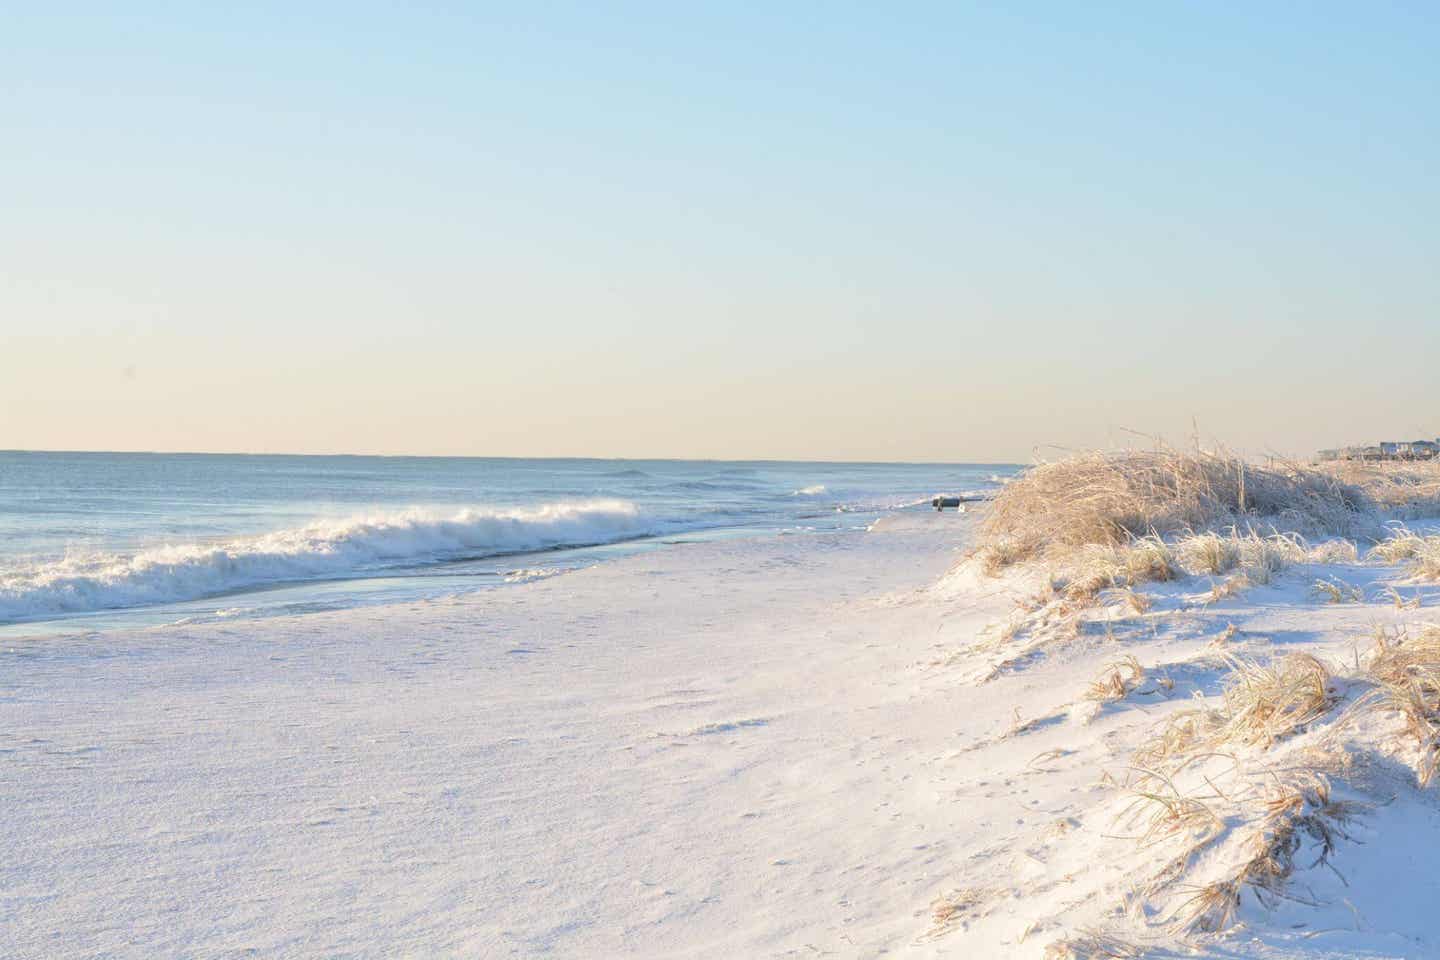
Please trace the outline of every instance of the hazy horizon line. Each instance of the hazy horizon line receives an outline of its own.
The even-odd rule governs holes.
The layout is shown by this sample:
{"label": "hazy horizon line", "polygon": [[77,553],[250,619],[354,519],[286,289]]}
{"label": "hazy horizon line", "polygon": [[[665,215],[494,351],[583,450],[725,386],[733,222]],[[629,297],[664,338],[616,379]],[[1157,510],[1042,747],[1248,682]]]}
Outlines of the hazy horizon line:
{"label": "hazy horizon line", "polygon": [[0,454],[41,454],[179,456],[289,457],[402,459],[537,460],[603,461],[614,462],[814,463],[872,465],[984,466],[1009,467],[1026,465],[1016,461],[1000,460],[955,460],[907,459],[888,460],[840,458],[723,457],[554,455],[532,456],[504,454],[340,453],[273,451],[199,450],[13,448],[0,448]]}

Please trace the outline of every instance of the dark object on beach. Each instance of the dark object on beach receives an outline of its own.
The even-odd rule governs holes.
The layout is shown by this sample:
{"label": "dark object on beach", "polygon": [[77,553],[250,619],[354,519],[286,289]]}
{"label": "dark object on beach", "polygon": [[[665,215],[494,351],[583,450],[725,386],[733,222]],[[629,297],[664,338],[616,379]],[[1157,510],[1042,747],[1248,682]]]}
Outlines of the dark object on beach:
{"label": "dark object on beach", "polygon": [[958,510],[963,510],[963,498],[959,497],[948,497],[940,496],[932,499],[931,503],[937,511],[942,511],[946,508],[954,508]]}

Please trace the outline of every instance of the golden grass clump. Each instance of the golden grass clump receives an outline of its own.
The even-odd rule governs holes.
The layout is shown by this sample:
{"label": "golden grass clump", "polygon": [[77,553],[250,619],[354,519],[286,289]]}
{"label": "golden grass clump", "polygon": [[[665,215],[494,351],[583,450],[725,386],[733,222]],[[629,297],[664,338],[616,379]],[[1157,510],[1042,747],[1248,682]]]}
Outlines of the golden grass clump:
{"label": "golden grass clump", "polygon": [[1351,461],[1322,464],[1316,469],[1340,481],[1361,489],[1372,502],[1394,515],[1405,518],[1440,517],[1440,459],[1422,462]]}
{"label": "golden grass clump", "polygon": [[1409,563],[1411,574],[1421,580],[1440,580],[1440,534],[1432,534],[1424,537],[1404,527],[1399,527],[1369,550],[1369,558],[1390,564]]}
{"label": "golden grass clump", "polygon": [[1053,576],[1054,582],[1059,586],[1067,599],[1084,601],[1093,600],[1104,590],[1126,584],[1125,565],[1118,548],[1106,545],[1092,544],[1077,549],[1068,559],[1064,571],[1057,571]]}
{"label": "golden grass clump", "polygon": [[1325,602],[1335,604],[1354,602],[1364,602],[1364,593],[1362,589],[1333,578],[1316,580],[1312,586],[1312,592],[1319,598]]}
{"label": "golden grass clump", "polygon": [[[1147,897],[1173,885],[1203,851],[1228,836],[1243,822],[1254,831],[1238,847],[1238,864],[1207,884],[1195,886],[1169,914],[1168,925],[1178,935],[1221,933],[1235,924],[1243,893],[1248,889],[1269,910],[1285,899],[1297,899],[1286,888],[1296,870],[1329,865],[1339,842],[1350,838],[1349,825],[1368,806],[1335,798],[1325,771],[1343,770],[1349,758],[1328,746],[1314,746],[1288,754],[1290,762],[1284,770],[1264,769],[1264,779],[1238,791],[1222,792],[1208,776],[1193,770],[1189,777],[1203,779],[1211,794],[1188,794],[1175,784],[1182,771],[1216,756],[1230,761],[1235,772],[1244,768],[1243,748],[1266,750],[1325,716],[1341,702],[1330,667],[1310,654],[1293,653],[1262,663],[1220,654],[1216,658],[1230,667],[1220,707],[1201,707],[1175,714],[1134,752],[1131,768],[1142,788],[1124,815],[1148,810],[1148,827],[1137,840],[1143,844],[1180,835],[1188,841],[1185,852],[1168,863],[1150,882]],[[1371,659],[1371,674],[1411,693],[1418,686],[1427,704],[1419,716],[1420,733],[1440,745],[1440,672],[1416,671],[1416,664],[1440,666],[1440,629],[1405,652],[1399,640],[1384,636]],[[1416,709],[1401,702],[1395,709]]]}
{"label": "golden grass clump", "polygon": [[1226,878],[1197,888],[1193,896],[1180,905],[1170,920],[1176,928],[1188,932],[1216,933],[1227,929],[1233,925],[1235,914],[1239,909],[1242,884],[1238,878]]}
{"label": "golden grass clump", "polygon": [[1397,712],[1403,719],[1406,734],[1414,740],[1419,753],[1416,765],[1416,775],[1420,786],[1425,787],[1435,778],[1440,762],[1440,626],[1427,625],[1415,636],[1377,632],[1376,643],[1365,672],[1377,686],[1373,699],[1377,707]]}
{"label": "golden grass clump", "polygon": [[1094,930],[1083,930],[1076,936],[1054,941],[1046,946],[1042,960],[1138,960],[1144,956],[1146,951],[1140,946],[1103,932]]}
{"label": "golden grass clump", "polygon": [[1121,551],[1126,580],[1131,584],[1154,581],[1163,582],[1175,579],[1177,572],[1172,551],[1167,543],[1157,536],[1145,536],[1127,543]]}
{"label": "golden grass clump", "polygon": [[1280,895],[1284,883],[1295,870],[1295,858],[1307,836],[1316,848],[1313,866],[1328,864],[1340,839],[1350,839],[1345,829],[1365,808],[1363,804],[1333,799],[1329,780],[1322,774],[1306,771],[1276,785],[1266,801],[1266,815],[1262,831],[1256,838],[1253,849],[1255,854],[1242,875],[1245,882],[1255,888],[1262,900]]}
{"label": "golden grass clump", "polygon": [[1440,537],[1427,537],[1422,548],[1418,552],[1414,559],[1412,570],[1413,575],[1420,579],[1431,581],[1440,580]]}
{"label": "golden grass clump", "polygon": [[1359,548],[1353,540],[1345,539],[1331,539],[1323,542],[1311,548],[1306,559],[1312,563],[1335,564],[1354,564],[1359,562]]}
{"label": "golden grass clump", "polygon": [[1224,581],[1213,584],[1209,593],[1209,600],[1213,603],[1239,594],[1253,585],[1249,577],[1242,573],[1227,577]]}
{"label": "golden grass clump", "polygon": [[1311,654],[1292,653],[1268,665],[1228,658],[1232,666],[1232,677],[1224,692],[1224,719],[1214,738],[1223,742],[1268,747],[1327,713],[1339,699],[1332,689],[1332,675],[1326,665]]}
{"label": "golden grass clump", "polygon": [[1368,501],[1358,490],[1324,473],[1296,466],[1264,469],[1229,455],[1165,450],[1089,453],[1035,467],[1006,486],[997,497],[981,534],[985,545],[1003,545],[1008,556],[1029,559],[1058,548],[1074,548],[1089,544],[1120,545],[1137,538],[1264,524],[1277,528],[1344,535],[1369,523]]}
{"label": "golden grass clump", "polygon": [[1119,593],[1126,607],[1134,614],[1138,616],[1143,615],[1150,611],[1153,606],[1153,601],[1150,597],[1127,586]]}
{"label": "golden grass clump", "polygon": [[1131,804],[1120,816],[1132,817],[1141,809],[1149,812],[1145,833],[1138,838],[1143,846],[1179,834],[1185,836],[1195,843],[1202,843],[1216,836],[1223,831],[1225,823],[1205,799],[1220,799],[1218,794],[1205,798],[1183,794],[1172,780],[1162,772],[1143,769],[1144,782],[1155,784],[1155,788],[1137,790]]}
{"label": "golden grass clump", "polygon": [[1054,571],[1053,580],[1069,601],[1092,602],[1106,589],[1125,588],[1147,582],[1173,580],[1179,575],[1170,546],[1157,537],[1142,537],[1121,545],[1087,544],[1068,551],[1058,569]]}
{"label": "golden grass clump", "polygon": [[1352,838],[1346,828],[1367,808],[1363,804],[1333,799],[1328,778],[1314,771],[1304,771],[1274,785],[1265,801],[1265,814],[1249,847],[1248,855],[1235,874],[1202,886],[1171,915],[1174,926],[1188,932],[1220,932],[1232,926],[1243,889],[1249,888],[1267,909],[1272,909],[1287,897],[1284,887],[1297,868],[1296,858],[1308,840],[1316,858],[1307,867],[1328,865],[1340,840]]}
{"label": "golden grass clump", "polygon": [[1426,544],[1416,557],[1416,562],[1410,571],[1420,580],[1440,580],[1440,537],[1426,537]]}
{"label": "golden grass clump", "polygon": [[1196,754],[1241,746],[1267,748],[1325,715],[1340,699],[1332,688],[1332,673],[1324,663],[1310,654],[1292,653],[1269,664],[1247,661],[1222,652],[1219,656],[1231,669],[1220,708],[1201,707],[1172,714],[1153,736],[1139,746],[1133,754],[1134,770],[1145,778],[1157,776],[1156,770],[1176,769]]}
{"label": "golden grass clump", "polygon": [[997,537],[985,543],[978,552],[984,572],[990,576],[996,576],[1006,568],[1020,562],[1028,557],[1027,548],[1017,540],[1007,537]]}
{"label": "golden grass clump", "polygon": [[968,916],[973,914],[1004,892],[995,888],[970,887],[952,892],[935,900],[931,905],[932,915],[932,925],[926,935],[926,939],[934,939],[943,936],[956,927],[962,925]]}
{"label": "golden grass clump", "polygon": [[1414,533],[1404,527],[1398,527],[1392,531],[1391,535],[1375,544],[1369,552],[1370,558],[1391,564],[1396,564],[1416,558],[1425,547],[1425,538]]}
{"label": "golden grass clump", "polygon": [[1221,715],[1219,711],[1207,709],[1193,709],[1178,712],[1171,715],[1157,733],[1138,747],[1133,754],[1134,769],[1147,777],[1150,770],[1160,770],[1174,765],[1175,761],[1195,753],[1210,743],[1220,728]]}
{"label": "golden grass clump", "polygon": [[1185,568],[1197,574],[1220,575],[1228,573],[1240,563],[1241,555],[1237,538],[1233,536],[1223,536],[1213,530],[1180,538],[1176,546],[1176,551]]}
{"label": "golden grass clump", "polygon": [[1418,609],[1422,604],[1423,599],[1419,593],[1411,597],[1405,597],[1395,586],[1387,586],[1383,592],[1384,596],[1392,601],[1397,610]]}
{"label": "golden grass clump", "polygon": [[1308,545],[1296,534],[1273,534],[1269,536],[1262,536],[1252,531],[1248,534],[1237,538],[1243,566],[1249,579],[1254,583],[1263,585],[1270,583],[1274,576],[1292,564],[1305,562],[1309,553]]}
{"label": "golden grass clump", "polygon": [[1145,679],[1145,671],[1135,656],[1131,655],[1109,665],[1098,678],[1091,682],[1085,694],[1086,699],[1102,703],[1122,700]]}
{"label": "golden grass clump", "polygon": [[1369,558],[1389,564],[1409,563],[1412,575],[1423,580],[1440,580],[1440,535],[1422,536],[1402,527],[1395,530],[1392,535],[1376,544],[1370,551]]}

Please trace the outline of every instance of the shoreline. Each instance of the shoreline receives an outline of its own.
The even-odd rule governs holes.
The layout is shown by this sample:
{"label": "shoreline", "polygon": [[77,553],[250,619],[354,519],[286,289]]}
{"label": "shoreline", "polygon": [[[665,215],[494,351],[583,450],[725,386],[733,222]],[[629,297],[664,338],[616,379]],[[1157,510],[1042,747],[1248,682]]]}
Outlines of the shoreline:
{"label": "shoreline", "polygon": [[484,577],[513,575],[517,567],[572,568],[681,539],[847,528],[917,505],[939,490],[989,489],[997,476],[989,465],[925,468],[902,465],[758,464],[642,461],[643,469],[602,461],[448,461],[419,465],[362,457],[345,468],[296,460],[258,465],[240,458],[210,457],[194,462],[107,454],[88,461],[36,453],[33,462],[0,462],[9,480],[0,501],[8,554],[0,559],[0,637],[124,629],[215,616],[269,616],[363,602],[432,599],[474,588]]}

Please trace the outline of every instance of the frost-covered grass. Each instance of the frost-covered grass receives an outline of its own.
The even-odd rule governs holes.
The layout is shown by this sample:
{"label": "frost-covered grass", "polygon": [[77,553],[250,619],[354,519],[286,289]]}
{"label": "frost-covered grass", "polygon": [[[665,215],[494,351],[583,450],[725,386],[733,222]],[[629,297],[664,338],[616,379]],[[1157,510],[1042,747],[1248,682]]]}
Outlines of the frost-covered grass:
{"label": "frost-covered grass", "polygon": [[[1229,956],[1312,957],[1307,937],[1339,928],[1356,933],[1324,956],[1342,956],[1352,943],[1374,951],[1384,929],[1430,941],[1428,904],[1440,897],[1423,864],[1440,854],[1440,835],[1428,813],[1434,799],[1396,800],[1397,793],[1433,791],[1440,775],[1440,627],[1414,623],[1440,599],[1440,533],[1433,524],[1394,527],[1396,500],[1331,476],[1287,467],[1266,473],[1242,504],[1236,463],[1224,457],[1161,454],[1090,455],[1032,470],[1000,493],[969,564],[975,583],[1022,600],[1000,630],[972,648],[974,680],[1015,690],[1027,675],[1065,690],[1065,702],[1027,710],[994,743],[1032,743],[1035,774],[1055,769],[1090,735],[1088,755],[1112,757],[1089,784],[1098,799],[1059,807],[1084,825],[1061,840],[1034,841],[1020,853],[1051,868],[1039,875],[1071,896],[1091,866],[1105,869],[1084,889],[1110,899],[1102,912],[1070,911],[1048,940],[1050,956],[1146,955],[1213,948]],[[965,918],[1000,933],[1002,908],[993,902]],[[1377,623],[1384,626],[1374,644],[1356,640]],[[1392,881],[1415,891],[1397,898]]]}
{"label": "frost-covered grass", "polygon": [[1403,721],[1404,736],[1410,741],[1412,759],[1418,783],[1423,787],[1429,785],[1435,777],[1440,759],[1440,626],[1425,624],[1413,633],[1377,631],[1375,645],[1365,670],[1365,677],[1376,686],[1371,701],[1375,708],[1397,714]]}
{"label": "frost-covered grass", "polygon": [[[972,562],[988,576],[1003,578],[1013,569],[1040,576],[1045,586],[987,638],[990,646],[1013,648],[995,669],[1006,669],[1043,647],[1072,643],[1098,620],[1106,636],[1114,636],[1113,621],[1166,615],[1155,609],[1157,595],[1176,596],[1166,585],[1200,579],[1204,587],[1188,591],[1192,603],[1230,601],[1257,587],[1286,588],[1288,570],[1312,600],[1332,604],[1363,604],[1367,588],[1362,575],[1338,576],[1306,568],[1405,565],[1414,583],[1440,581],[1440,534],[1393,527],[1384,502],[1328,473],[1296,466],[1260,467],[1223,454],[1161,452],[1090,453],[1034,468],[1002,489],[980,527]],[[1401,609],[1417,602],[1400,596],[1392,583],[1386,595]]]}
{"label": "frost-covered grass", "polygon": [[1108,665],[1099,677],[1092,681],[1086,693],[1086,698],[1101,703],[1122,700],[1143,681],[1146,674],[1138,659],[1132,655],[1128,655],[1119,661]]}
{"label": "frost-covered grass", "polygon": [[982,527],[975,554],[984,572],[997,577],[1010,567],[1043,564],[1071,614],[1098,601],[1105,591],[1194,576],[1228,577],[1223,588],[1215,586],[1216,598],[1245,586],[1269,584],[1278,573],[1297,563],[1354,563],[1360,551],[1352,536],[1377,534],[1382,528],[1372,502],[1359,490],[1321,472],[1296,466],[1260,467],[1228,455],[1161,450],[1152,452],[1090,453],[1035,467],[1000,491]]}
{"label": "frost-covered grass", "polygon": [[1228,750],[1239,746],[1272,745],[1326,713],[1337,701],[1331,687],[1331,670],[1316,657],[1303,653],[1294,653],[1267,664],[1223,654],[1220,659],[1231,668],[1219,706],[1175,712],[1135,753],[1133,764],[1143,779],[1182,764],[1198,753]]}
{"label": "frost-covered grass", "polygon": [[1323,907],[1307,887],[1295,888],[1295,875],[1324,867],[1345,883],[1336,861],[1378,805],[1355,797],[1364,789],[1364,771],[1354,767],[1354,756],[1394,756],[1412,768],[1417,788],[1429,789],[1440,768],[1440,626],[1425,623],[1412,630],[1377,630],[1371,650],[1343,671],[1306,652],[1292,652],[1265,662],[1222,654],[1229,669],[1219,704],[1175,712],[1135,749],[1130,762],[1132,798],[1116,820],[1140,831],[1128,837],[1143,848],[1166,843],[1176,852],[1135,894],[1174,936],[1191,940],[1222,936],[1238,924],[1247,893],[1268,913],[1288,904]]}
{"label": "frost-covered grass", "polygon": [[1322,464],[1316,469],[1340,482],[1363,490],[1372,502],[1395,517],[1409,519],[1440,516],[1440,461],[1410,462],[1381,462],[1339,462]]}
{"label": "frost-covered grass", "polygon": [[1440,581],[1440,535],[1421,535],[1402,526],[1393,530],[1390,536],[1376,544],[1370,551],[1369,557],[1379,562],[1394,564],[1407,564],[1413,577],[1429,581]]}
{"label": "frost-covered grass", "polygon": [[1261,467],[1230,455],[1159,450],[1085,454],[1036,466],[1009,484],[997,495],[982,531],[981,547],[999,566],[1091,545],[1121,546],[1141,538],[1230,529],[1298,532],[1305,535],[1353,536],[1370,530],[1375,522],[1370,501],[1360,489],[1321,472],[1299,466]]}
{"label": "frost-covered grass", "polygon": [[1085,930],[1074,936],[1055,941],[1047,945],[1042,960],[1139,960],[1147,954],[1144,947],[1098,930]]}
{"label": "frost-covered grass", "polygon": [[1340,841],[1353,839],[1347,829],[1367,809],[1359,802],[1333,799],[1330,782],[1321,772],[1304,769],[1276,779],[1264,795],[1261,815],[1245,846],[1245,854],[1235,872],[1198,887],[1171,915],[1172,928],[1181,933],[1220,933],[1232,927],[1245,890],[1250,890],[1263,905],[1272,908],[1296,896],[1288,889],[1302,848],[1311,848],[1312,859],[1307,867],[1328,866]]}
{"label": "frost-covered grass", "polygon": [[[1125,951],[1133,933],[1194,941],[1216,938],[1253,916],[1248,901],[1268,912],[1309,900],[1310,870],[1331,870],[1374,806],[1350,765],[1354,754],[1393,757],[1410,766],[1419,789],[1432,783],[1440,766],[1440,631],[1439,627],[1383,636],[1375,650],[1346,667],[1304,647],[1256,656],[1225,643],[1205,654],[1216,678],[1193,708],[1168,711],[1149,737],[1135,742],[1122,781],[1129,793],[1107,835],[1109,842],[1136,844],[1153,866],[1139,869],[1124,913],[1143,924],[1107,923],[1052,942],[1053,956],[1088,956],[1112,941]],[[1213,603],[1236,603],[1249,589],[1268,587],[1267,604],[1365,611],[1368,584],[1391,579],[1374,597],[1399,615],[1422,606],[1422,595],[1402,596],[1388,567],[1400,566],[1413,585],[1440,581],[1440,534],[1387,528],[1402,501],[1415,511],[1420,501],[1363,476],[1363,484],[1301,467],[1260,468],[1223,455],[1159,453],[1091,454],[1037,467],[1002,490],[980,532],[976,560],[989,575],[1032,580],[1039,571],[1048,588],[1025,602],[997,636],[1014,650],[992,671],[1025,670],[1044,646],[1063,642],[1069,650],[1139,643]],[[1173,694],[1167,666],[1128,652],[1107,657],[1067,715],[1093,726]],[[1029,737],[1046,722],[1033,717],[1024,728]],[[1167,682],[1145,685],[1152,674]]]}

